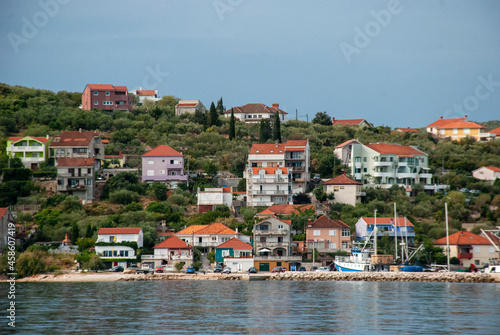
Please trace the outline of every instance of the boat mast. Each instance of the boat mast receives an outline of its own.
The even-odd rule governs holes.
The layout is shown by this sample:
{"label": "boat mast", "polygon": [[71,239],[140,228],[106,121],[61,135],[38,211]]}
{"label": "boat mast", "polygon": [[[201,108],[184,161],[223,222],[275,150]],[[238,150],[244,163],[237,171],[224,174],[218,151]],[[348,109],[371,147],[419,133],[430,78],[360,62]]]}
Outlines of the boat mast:
{"label": "boat mast", "polygon": [[450,270],[450,255],[449,242],[448,217],[447,203],[445,203],[445,210],[446,228],[446,233],[447,251],[447,267],[448,273]]}
{"label": "boat mast", "polygon": [[377,241],[378,237],[377,226],[377,209],[374,209],[374,231],[375,235],[374,240],[374,246],[375,252],[374,250],[374,255],[377,255]]}
{"label": "boat mast", "polygon": [[395,249],[395,262],[397,262],[398,254],[397,233],[397,215],[396,208],[396,204],[394,201],[394,231]]}

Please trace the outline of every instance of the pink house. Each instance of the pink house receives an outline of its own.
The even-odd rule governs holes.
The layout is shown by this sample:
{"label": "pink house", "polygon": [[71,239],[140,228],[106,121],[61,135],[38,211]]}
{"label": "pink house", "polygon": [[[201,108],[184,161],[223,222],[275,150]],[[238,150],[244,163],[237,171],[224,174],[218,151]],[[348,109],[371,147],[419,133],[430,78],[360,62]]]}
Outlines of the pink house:
{"label": "pink house", "polygon": [[315,248],[320,252],[334,252],[338,250],[347,250],[351,248],[350,226],[339,220],[333,220],[324,215],[307,225],[306,232],[306,237],[307,249],[311,251]]}
{"label": "pink house", "polygon": [[178,182],[186,182],[188,178],[184,171],[184,159],[183,155],[167,145],[160,145],[150,151],[142,155],[142,182],[161,182],[175,184]]}

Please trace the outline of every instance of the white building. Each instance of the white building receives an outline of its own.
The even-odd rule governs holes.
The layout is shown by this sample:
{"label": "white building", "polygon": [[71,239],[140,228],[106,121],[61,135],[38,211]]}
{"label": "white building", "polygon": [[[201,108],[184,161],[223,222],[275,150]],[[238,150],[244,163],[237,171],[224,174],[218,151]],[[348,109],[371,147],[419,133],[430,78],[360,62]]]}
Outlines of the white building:
{"label": "white building", "polygon": [[137,248],[143,247],[143,233],[142,228],[136,227],[132,227],[128,228],[100,228],[95,248],[96,252],[105,263],[107,259],[113,259],[113,266],[119,265],[125,268],[127,267],[127,261],[135,261],[136,257],[136,249],[127,245],[121,243],[124,242],[137,242]]}
{"label": "white building", "polygon": [[282,122],[286,122],[286,114],[288,113],[280,109],[278,103],[273,103],[271,108],[261,103],[250,103],[243,106],[238,107],[234,107],[223,112],[226,118],[230,118],[232,110],[233,111],[235,119],[243,122],[250,123],[257,123],[264,119],[268,119],[272,122],[274,119],[274,115],[276,111],[279,113],[280,121]]}
{"label": "white building", "polygon": [[206,113],[207,109],[206,108],[199,100],[180,100],[176,106],[175,108],[175,112],[176,116],[178,116],[184,114],[194,114],[198,110],[199,112]]}
{"label": "white building", "polygon": [[219,206],[225,205],[230,209],[232,208],[232,204],[233,196],[231,187],[223,187],[221,188],[206,188],[202,192],[198,187],[197,198],[198,212],[203,213],[213,209]]}
{"label": "white building", "polygon": [[482,167],[472,171],[472,174],[474,178],[487,181],[491,183],[492,183],[496,180],[494,179],[500,178],[500,168],[492,166],[484,166]]}
{"label": "white building", "polygon": [[333,193],[335,198],[329,202],[336,203],[341,203],[348,204],[354,206],[361,201],[361,197],[365,194],[362,191],[362,185],[361,183],[350,178],[344,174],[335,177],[327,181],[322,184],[324,192],[327,194]]}
{"label": "white building", "polygon": [[428,166],[428,155],[414,147],[395,144],[377,143],[365,145],[356,140],[349,140],[336,147],[334,153],[337,158],[341,159],[344,165],[350,168],[351,174],[355,180],[362,183],[366,187],[376,187],[389,188],[395,184],[406,188],[408,192],[411,191],[411,185],[418,184],[423,185],[426,190],[432,191],[436,191],[447,188],[447,185],[439,185],[433,184],[432,175]]}
{"label": "white building", "polygon": [[274,204],[293,204],[292,189],[292,168],[286,168],[277,166],[279,167],[251,167],[247,169],[247,206],[250,207],[264,206],[268,207]]}
{"label": "white building", "polygon": [[150,100],[156,102],[160,100],[158,92],[158,90],[142,90],[143,89],[129,91],[129,93],[136,95],[139,99],[139,104],[142,105],[146,100]]}

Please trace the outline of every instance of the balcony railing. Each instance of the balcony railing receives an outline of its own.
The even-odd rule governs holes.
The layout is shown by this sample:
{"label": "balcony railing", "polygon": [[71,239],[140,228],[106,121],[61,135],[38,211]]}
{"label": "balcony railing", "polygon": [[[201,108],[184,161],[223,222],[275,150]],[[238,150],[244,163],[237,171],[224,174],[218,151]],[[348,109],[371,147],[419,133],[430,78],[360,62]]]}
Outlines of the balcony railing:
{"label": "balcony railing", "polygon": [[393,162],[387,161],[382,161],[378,162],[374,162],[374,166],[392,166]]}
{"label": "balcony railing", "polygon": [[254,260],[258,261],[267,260],[289,261],[302,261],[302,257],[300,256],[256,256],[255,255]]}
{"label": "balcony railing", "polygon": [[286,190],[253,190],[252,193],[254,195],[288,195],[290,191]]}
{"label": "balcony railing", "polygon": [[458,258],[461,259],[471,259],[473,258],[473,254],[471,253],[458,253]]}
{"label": "balcony railing", "polygon": [[286,178],[252,178],[252,182],[256,184],[260,184],[259,183],[263,184],[268,183],[272,184],[279,183],[288,183],[290,179]]}
{"label": "balcony railing", "polygon": [[262,236],[264,235],[268,236],[275,235],[285,235],[289,234],[289,231],[283,230],[256,230],[254,229],[255,236],[256,235]]}
{"label": "balcony railing", "polygon": [[81,173],[80,174],[76,173],[58,173],[57,176],[61,178],[76,178],[80,179],[89,178],[93,178],[94,176],[93,174]]}
{"label": "balcony railing", "polygon": [[11,149],[8,151],[17,152],[44,152],[45,150],[46,149],[42,146],[16,146],[8,148]]}

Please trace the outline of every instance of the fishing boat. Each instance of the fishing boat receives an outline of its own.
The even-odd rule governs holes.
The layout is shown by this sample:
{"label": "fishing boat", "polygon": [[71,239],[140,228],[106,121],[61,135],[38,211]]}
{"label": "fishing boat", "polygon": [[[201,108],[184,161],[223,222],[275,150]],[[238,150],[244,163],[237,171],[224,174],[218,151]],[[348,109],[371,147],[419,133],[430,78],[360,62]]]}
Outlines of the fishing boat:
{"label": "fishing boat", "polygon": [[393,255],[377,255],[371,250],[361,249],[353,249],[350,256],[336,256],[334,261],[337,271],[342,272],[365,272],[386,271],[390,271],[390,265],[393,264]]}

